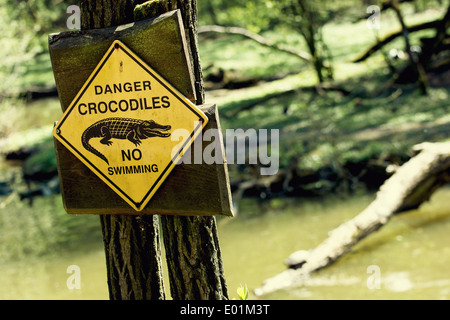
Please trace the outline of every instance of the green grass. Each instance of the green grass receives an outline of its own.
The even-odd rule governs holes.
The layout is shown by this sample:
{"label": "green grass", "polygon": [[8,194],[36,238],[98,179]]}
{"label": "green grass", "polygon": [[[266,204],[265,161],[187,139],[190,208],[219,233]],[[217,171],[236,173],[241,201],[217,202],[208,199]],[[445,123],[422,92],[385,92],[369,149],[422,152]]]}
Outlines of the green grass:
{"label": "green grass", "polygon": [[266,77],[282,75],[291,72],[293,68],[300,70],[305,67],[304,62],[289,54],[272,50],[272,49],[262,46],[250,40],[246,40],[239,36],[234,35],[232,36],[221,36],[213,40],[200,41],[200,50],[202,62],[204,68],[213,67],[225,70],[231,70],[247,76],[253,76]]}
{"label": "green grass", "polygon": [[[438,141],[447,139],[450,128],[448,99],[450,92],[448,88],[431,88],[428,97],[421,96],[413,85],[403,86],[394,92],[381,90],[391,77],[381,51],[362,63],[354,64],[348,62],[375,41],[375,34],[367,29],[365,20],[355,24],[348,22],[327,25],[324,29],[324,38],[333,55],[335,82],[352,92],[348,97],[332,92],[314,96],[311,92],[302,90],[263,101],[264,97],[306,86],[314,85],[317,81],[311,67],[305,62],[291,56],[287,58],[275,51],[271,53],[248,40],[237,37],[221,37],[217,40],[201,43],[202,62],[207,65],[212,64],[221,68],[268,77],[274,70],[286,70],[299,72],[281,80],[264,83],[256,87],[228,92],[211,92],[208,96],[208,103],[217,103],[220,109],[223,128],[281,128],[281,164],[287,164],[292,156],[301,156],[300,166],[306,169],[315,169],[333,162],[342,164],[348,161],[359,161],[391,154],[408,154],[413,145],[425,141]],[[274,42],[280,42],[305,50],[299,35],[280,30],[264,34]],[[408,11],[407,20],[409,24],[433,20],[442,16],[443,10],[432,9],[416,15]],[[391,14],[382,16],[381,36],[399,28],[396,18]],[[422,36],[433,35],[433,30],[411,34],[411,43],[416,44]],[[403,40],[399,38],[382,51],[404,47]],[[281,67],[277,56],[282,57]]]}
{"label": "green grass", "polygon": [[[390,102],[381,98],[363,99],[341,96],[334,94],[313,97],[311,93],[304,94],[300,93],[274,99],[257,105],[250,110],[240,112],[235,118],[223,120],[223,127],[264,128],[281,128],[282,163],[287,163],[290,156],[295,155],[303,157],[302,167],[316,169],[331,162],[359,161],[377,157],[382,154],[408,154],[413,145],[425,141],[439,141],[447,138],[450,131],[450,123],[448,99],[450,90],[446,88],[431,89],[428,97],[421,96],[417,91],[404,94]],[[232,101],[224,104],[221,110],[224,114],[239,107],[239,102]],[[284,115],[283,110],[289,104],[289,112]]]}

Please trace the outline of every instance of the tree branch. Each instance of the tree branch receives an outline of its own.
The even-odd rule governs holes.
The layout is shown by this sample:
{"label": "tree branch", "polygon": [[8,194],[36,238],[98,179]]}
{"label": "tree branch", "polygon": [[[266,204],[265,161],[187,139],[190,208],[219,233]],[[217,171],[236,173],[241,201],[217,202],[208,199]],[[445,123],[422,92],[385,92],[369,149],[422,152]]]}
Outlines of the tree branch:
{"label": "tree branch", "polygon": [[215,25],[209,25],[205,26],[199,27],[198,32],[200,34],[211,33],[230,34],[239,35],[245,37],[258,43],[263,46],[282,52],[287,53],[303,60],[310,62],[312,61],[312,56],[308,53],[303,51],[295,50],[281,44],[277,44],[263,37],[244,28],[236,27],[226,27]]}
{"label": "tree branch", "polygon": [[[391,0],[386,0],[381,3],[380,13],[392,8],[392,4]],[[364,15],[359,17],[352,22],[355,23],[356,23],[362,20],[367,20],[372,14],[373,13],[368,13]],[[399,3],[412,2],[416,1],[414,0],[400,0]]]}
{"label": "tree branch", "polygon": [[[382,48],[386,45],[394,40],[398,37],[403,35],[403,31],[402,29],[391,33],[385,36],[376,43],[372,45],[372,46],[361,53],[354,59],[350,62],[354,63],[358,63],[364,61]],[[440,19],[434,21],[418,24],[412,26],[408,28],[409,33],[423,30],[428,29],[437,28],[444,22]]]}

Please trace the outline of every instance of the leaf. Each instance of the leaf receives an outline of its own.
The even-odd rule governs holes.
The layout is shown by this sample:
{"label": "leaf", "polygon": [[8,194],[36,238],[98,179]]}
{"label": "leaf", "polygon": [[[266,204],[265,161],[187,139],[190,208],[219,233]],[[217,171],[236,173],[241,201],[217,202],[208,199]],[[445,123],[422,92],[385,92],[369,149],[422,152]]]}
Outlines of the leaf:
{"label": "leaf", "polygon": [[248,299],[248,295],[249,293],[247,285],[245,284],[243,287],[242,285],[237,289],[237,293],[241,301],[242,300],[246,300]]}

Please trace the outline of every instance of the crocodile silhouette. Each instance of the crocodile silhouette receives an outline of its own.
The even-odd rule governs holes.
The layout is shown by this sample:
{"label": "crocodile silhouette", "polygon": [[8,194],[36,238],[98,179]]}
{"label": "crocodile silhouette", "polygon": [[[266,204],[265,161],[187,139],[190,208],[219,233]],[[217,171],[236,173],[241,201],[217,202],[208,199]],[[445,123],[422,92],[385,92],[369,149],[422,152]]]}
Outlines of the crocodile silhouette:
{"label": "crocodile silhouette", "polygon": [[142,120],[126,118],[108,118],[99,121],[87,128],[83,133],[81,138],[83,147],[90,152],[102,159],[109,165],[109,160],[89,143],[92,138],[103,138],[99,141],[105,145],[109,146],[113,143],[110,139],[126,139],[138,146],[141,144],[141,140],[153,137],[170,137],[171,133],[165,132],[171,129],[171,125],[161,125],[152,120]]}

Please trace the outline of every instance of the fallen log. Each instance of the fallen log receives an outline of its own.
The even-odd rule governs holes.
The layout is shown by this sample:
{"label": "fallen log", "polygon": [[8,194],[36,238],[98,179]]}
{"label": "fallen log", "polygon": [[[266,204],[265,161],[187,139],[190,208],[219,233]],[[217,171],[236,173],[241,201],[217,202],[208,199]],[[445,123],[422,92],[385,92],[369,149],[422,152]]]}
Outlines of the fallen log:
{"label": "fallen log", "polygon": [[56,97],[58,96],[58,93],[56,87],[46,88],[35,87],[28,89],[26,93],[25,92],[24,97],[26,97],[27,101],[34,101],[40,99]]}
{"label": "fallen log", "polygon": [[265,281],[261,288],[254,290],[257,296],[295,285],[301,285],[302,281],[312,273],[331,264],[347,252],[359,241],[386,224],[394,214],[417,208],[424,202],[440,187],[450,182],[450,142],[442,143],[424,143],[414,146],[414,150],[421,152],[398,169],[395,174],[383,184],[377,194],[375,199],[367,208],[354,218],[344,223],[329,233],[329,237],[313,250],[296,252],[288,259],[288,263],[291,268]]}

